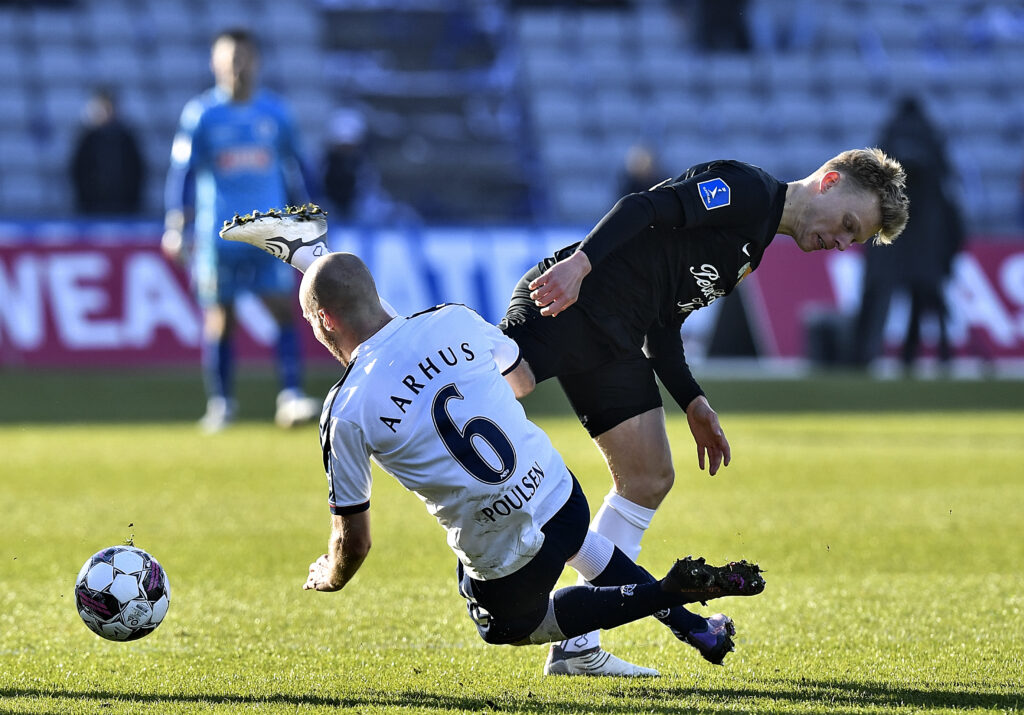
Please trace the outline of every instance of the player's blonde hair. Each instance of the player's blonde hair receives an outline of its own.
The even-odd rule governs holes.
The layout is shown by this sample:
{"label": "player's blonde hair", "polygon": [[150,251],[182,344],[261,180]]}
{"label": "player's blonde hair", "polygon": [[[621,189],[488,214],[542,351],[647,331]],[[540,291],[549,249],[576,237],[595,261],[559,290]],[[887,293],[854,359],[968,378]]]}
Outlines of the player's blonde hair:
{"label": "player's blonde hair", "polygon": [[845,151],[832,158],[821,168],[825,171],[837,171],[850,178],[860,187],[876,194],[879,199],[881,218],[881,227],[875,238],[876,244],[891,244],[905,228],[909,214],[909,201],[905,193],[906,183],[906,174],[900,162],[888,156],[879,148],[866,148]]}

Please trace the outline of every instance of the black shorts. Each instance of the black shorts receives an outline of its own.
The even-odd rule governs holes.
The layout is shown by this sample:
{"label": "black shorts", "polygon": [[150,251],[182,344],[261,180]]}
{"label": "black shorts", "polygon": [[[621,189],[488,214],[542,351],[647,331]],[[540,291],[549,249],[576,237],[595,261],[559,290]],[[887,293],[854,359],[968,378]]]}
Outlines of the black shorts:
{"label": "black shorts", "polygon": [[507,313],[498,327],[519,345],[522,358],[529,364],[537,383],[556,376],[580,421],[592,438],[633,417],[663,405],[651,363],[639,346],[628,347],[628,340],[613,340],[581,310],[573,305],[555,317],[543,317],[529,294],[528,284],[548,267],[554,259],[549,259],[526,273],[514,290]]}
{"label": "black shorts", "polygon": [[526,640],[542,622],[547,612],[550,595],[562,573],[566,564],[581,548],[589,527],[590,517],[589,505],[577,480],[573,477],[573,490],[565,504],[542,528],[545,539],[540,551],[525,565],[508,576],[488,581],[477,580],[466,574],[460,561],[457,568],[460,594],[466,599],[468,612],[483,639],[489,644],[511,644]]}

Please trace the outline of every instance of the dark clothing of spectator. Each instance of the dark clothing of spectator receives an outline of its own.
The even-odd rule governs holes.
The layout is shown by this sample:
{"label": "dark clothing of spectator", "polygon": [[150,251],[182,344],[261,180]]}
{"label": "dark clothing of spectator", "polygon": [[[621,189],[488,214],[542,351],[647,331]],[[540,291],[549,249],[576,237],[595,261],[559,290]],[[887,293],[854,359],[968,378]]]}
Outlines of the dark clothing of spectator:
{"label": "dark clothing of spectator", "polygon": [[750,50],[751,46],[746,16],[747,0],[697,0],[694,4],[694,22],[695,38],[702,47],[713,52],[745,52]]}
{"label": "dark clothing of spectator", "polygon": [[359,147],[335,145],[327,149],[324,159],[324,189],[331,206],[345,218],[351,218],[355,211],[355,206],[360,190],[360,178],[364,171],[365,156]]}
{"label": "dark clothing of spectator", "polygon": [[72,175],[78,212],[85,214],[102,215],[135,214],[140,210],[145,171],[143,159],[132,131],[124,124],[115,118],[105,123],[84,130],[79,139],[72,161]]}
{"label": "dark clothing of spectator", "polygon": [[857,345],[861,352],[861,363],[867,363],[877,355],[891,296],[895,290],[905,291],[910,299],[911,314],[900,358],[908,368],[917,358],[920,339],[920,323],[923,315],[934,314],[939,324],[939,358],[946,362],[950,356],[946,327],[947,310],[943,295],[944,283],[951,274],[953,258],[962,249],[965,235],[960,209],[948,193],[947,186],[952,170],[946,153],[945,142],[916,99],[906,98],[900,102],[897,110],[885,127],[879,142],[880,148],[902,163],[907,174],[906,191],[911,207],[911,215],[905,230],[891,247],[872,247],[868,249],[861,309],[857,321]]}

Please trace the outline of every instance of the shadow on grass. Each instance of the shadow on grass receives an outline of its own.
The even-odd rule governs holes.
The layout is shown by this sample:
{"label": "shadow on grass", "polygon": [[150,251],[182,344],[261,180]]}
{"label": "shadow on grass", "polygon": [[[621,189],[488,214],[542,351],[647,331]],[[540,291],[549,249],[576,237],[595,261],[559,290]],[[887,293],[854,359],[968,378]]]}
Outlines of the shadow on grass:
{"label": "shadow on grass", "polygon": [[[141,694],[80,690],[51,690],[36,688],[0,688],[1,698],[43,698],[68,699],[78,702],[107,702],[226,705],[257,705],[322,706],[340,708],[367,707],[392,707],[485,712],[511,710],[541,713],[627,713],[635,711],[637,700],[653,701],[661,713],[688,713],[693,712],[732,713],[747,700],[750,707],[770,708],[773,702],[785,710],[786,705],[821,706],[821,711],[871,707],[889,709],[902,706],[917,709],[954,708],[960,710],[1014,710],[1024,705],[1024,695],[1019,692],[967,691],[858,682],[801,680],[779,682],[780,689],[773,689],[770,683],[759,689],[754,687],[660,687],[654,683],[633,684],[608,690],[609,697],[623,699],[622,704],[589,702],[580,703],[577,693],[567,694],[566,699],[553,698],[549,695],[507,693],[496,697],[456,695],[416,691],[373,692],[345,697],[287,694],[267,696],[232,694]],[[699,701],[691,705],[667,702],[694,699]]]}

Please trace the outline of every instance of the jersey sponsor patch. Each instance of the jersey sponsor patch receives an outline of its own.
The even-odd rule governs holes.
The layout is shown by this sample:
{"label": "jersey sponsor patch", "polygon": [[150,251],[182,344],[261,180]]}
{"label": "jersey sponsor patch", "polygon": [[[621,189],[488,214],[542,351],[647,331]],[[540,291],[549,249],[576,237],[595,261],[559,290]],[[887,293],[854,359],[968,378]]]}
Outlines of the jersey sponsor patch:
{"label": "jersey sponsor patch", "polygon": [[729,205],[731,200],[731,190],[723,179],[719,178],[715,178],[706,181],[698,182],[697,186],[702,201],[706,209],[710,210],[723,207]]}

